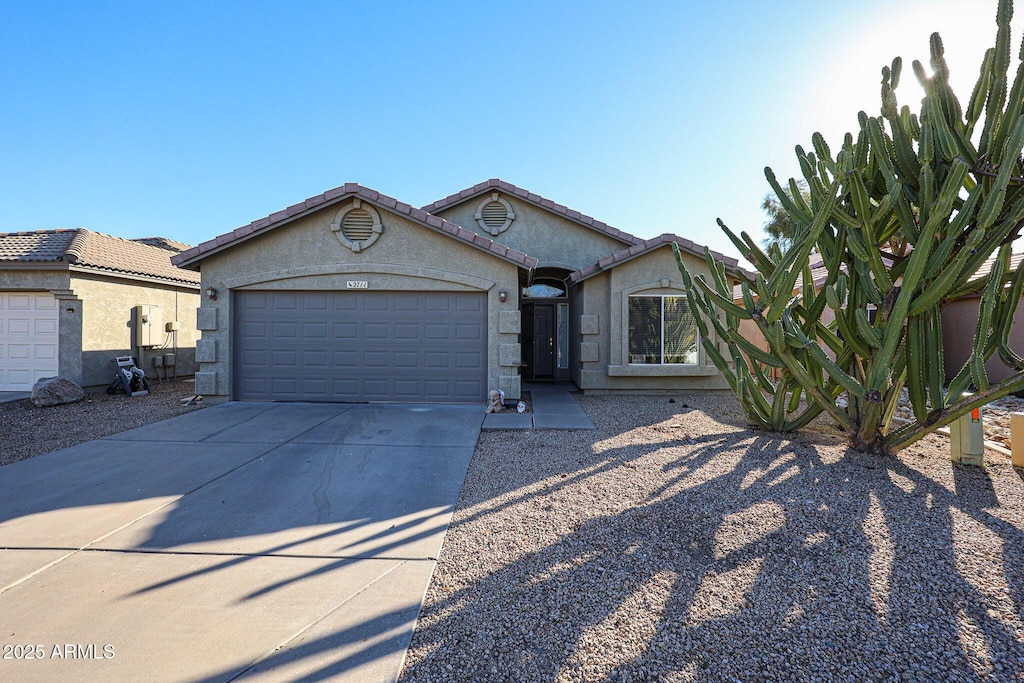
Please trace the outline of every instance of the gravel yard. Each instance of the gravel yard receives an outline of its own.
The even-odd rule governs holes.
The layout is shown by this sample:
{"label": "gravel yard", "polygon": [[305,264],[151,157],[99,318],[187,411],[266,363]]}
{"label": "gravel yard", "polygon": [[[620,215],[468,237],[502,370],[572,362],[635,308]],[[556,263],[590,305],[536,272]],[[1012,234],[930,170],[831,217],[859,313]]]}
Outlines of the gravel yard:
{"label": "gravel yard", "polygon": [[1024,479],[1003,456],[989,452],[986,470],[953,468],[948,458],[948,439],[933,434],[893,459],[847,451],[839,434],[826,427],[794,437],[747,430],[733,396],[684,396],[669,404],[668,397],[580,397],[580,403],[599,429],[591,432],[491,432],[482,434],[400,678],[404,683],[456,681],[1024,681]]}
{"label": "gravel yard", "polygon": [[6,464],[176,416],[199,408],[181,404],[181,399],[194,395],[194,383],[190,381],[174,381],[168,382],[150,381],[150,395],[128,397],[121,393],[110,395],[105,393],[87,394],[83,400],[70,404],[39,408],[26,399],[0,404],[0,466]]}

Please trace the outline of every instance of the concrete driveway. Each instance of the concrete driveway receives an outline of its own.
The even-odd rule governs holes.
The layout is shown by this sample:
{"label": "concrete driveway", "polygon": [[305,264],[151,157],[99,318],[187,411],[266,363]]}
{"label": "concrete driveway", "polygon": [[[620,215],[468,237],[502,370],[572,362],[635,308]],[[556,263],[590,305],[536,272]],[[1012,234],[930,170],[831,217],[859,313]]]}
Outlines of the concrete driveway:
{"label": "concrete driveway", "polygon": [[388,681],[396,679],[478,436],[483,414],[478,406],[355,405],[232,403],[214,407],[0,468],[0,681],[158,681],[299,680]]}

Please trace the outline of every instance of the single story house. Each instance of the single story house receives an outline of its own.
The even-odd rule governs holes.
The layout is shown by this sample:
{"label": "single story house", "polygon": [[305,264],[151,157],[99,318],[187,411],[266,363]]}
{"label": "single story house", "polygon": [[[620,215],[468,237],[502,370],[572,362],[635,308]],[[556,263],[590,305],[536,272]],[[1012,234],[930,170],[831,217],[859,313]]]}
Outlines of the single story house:
{"label": "single story house", "polygon": [[171,257],[189,246],[161,237],[128,240],[78,228],[0,234],[0,391],[29,391],[38,378],[58,375],[89,388],[110,385],[115,371],[114,357],[133,354],[151,377],[163,371],[153,369],[154,358],[173,361],[167,375],[187,376],[195,373],[196,310],[200,302],[198,273],[174,267]]}
{"label": "single story house", "polygon": [[[702,246],[671,234],[646,241],[507,182],[488,180],[419,209],[352,182],[308,199],[174,256],[176,266],[200,271],[204,293],[198,317],[196,390],[211,400],[483,402],[490,389],[502,389],[508,398],[519,398],[522,380],[570,380],[585,392],[643,392],[728,389],[726,382],[700,345],[671,246],[676,241],[692,271],[706,272]],[[737,260],[714,254],[726,263],[730,278],[738,281]]]}

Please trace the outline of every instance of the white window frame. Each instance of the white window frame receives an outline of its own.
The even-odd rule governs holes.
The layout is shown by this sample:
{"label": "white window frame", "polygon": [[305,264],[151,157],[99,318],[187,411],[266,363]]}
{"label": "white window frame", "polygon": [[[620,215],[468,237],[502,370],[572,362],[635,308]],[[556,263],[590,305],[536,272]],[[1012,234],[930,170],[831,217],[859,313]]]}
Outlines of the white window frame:
{"label": "white window frame", "polygon": [[[686,294],[662,294],[638,293],[627,295],[626,310],[626,323],[625,327],[626,335],[624,342],[628,364],[637,367],[693,367],[700,364],[700,356],[701,342],[699,329],[694,321],[695,343],[694,361],[690,363],[665,363],[665,298],[686,298]],[[656,298],[660,300],[660,363],[634,363],[629,351],[630,340],[628,331],[631,329],[629,299]]]}

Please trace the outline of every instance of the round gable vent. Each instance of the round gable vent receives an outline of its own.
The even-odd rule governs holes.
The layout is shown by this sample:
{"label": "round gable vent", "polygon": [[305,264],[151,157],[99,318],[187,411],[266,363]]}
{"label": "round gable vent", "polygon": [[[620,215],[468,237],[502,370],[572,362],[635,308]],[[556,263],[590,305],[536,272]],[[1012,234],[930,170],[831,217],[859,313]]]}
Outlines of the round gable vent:
{"label": "round gable vent", "polygon": [[373,234],[374,218],[366,209],[360,208],[348,212],[344,217],[342,222],[341,231],[348,240],[355,242],[363,242],[370,239]]}
{"label": "round gable vent", "polygon": [[383,231],[383,225],[377,211],[371,206],[362,203],[357,197],[350,205],[339,211],[331,227],[342,244],[357,253],[373,244],[380,236]]}
{"label": "round gable vent", "polygon": [[493,235],[497,235],[508,229],[515,218],[515,214],[510,204],[495,191],[478,206],[475,218],[480,228]]}

